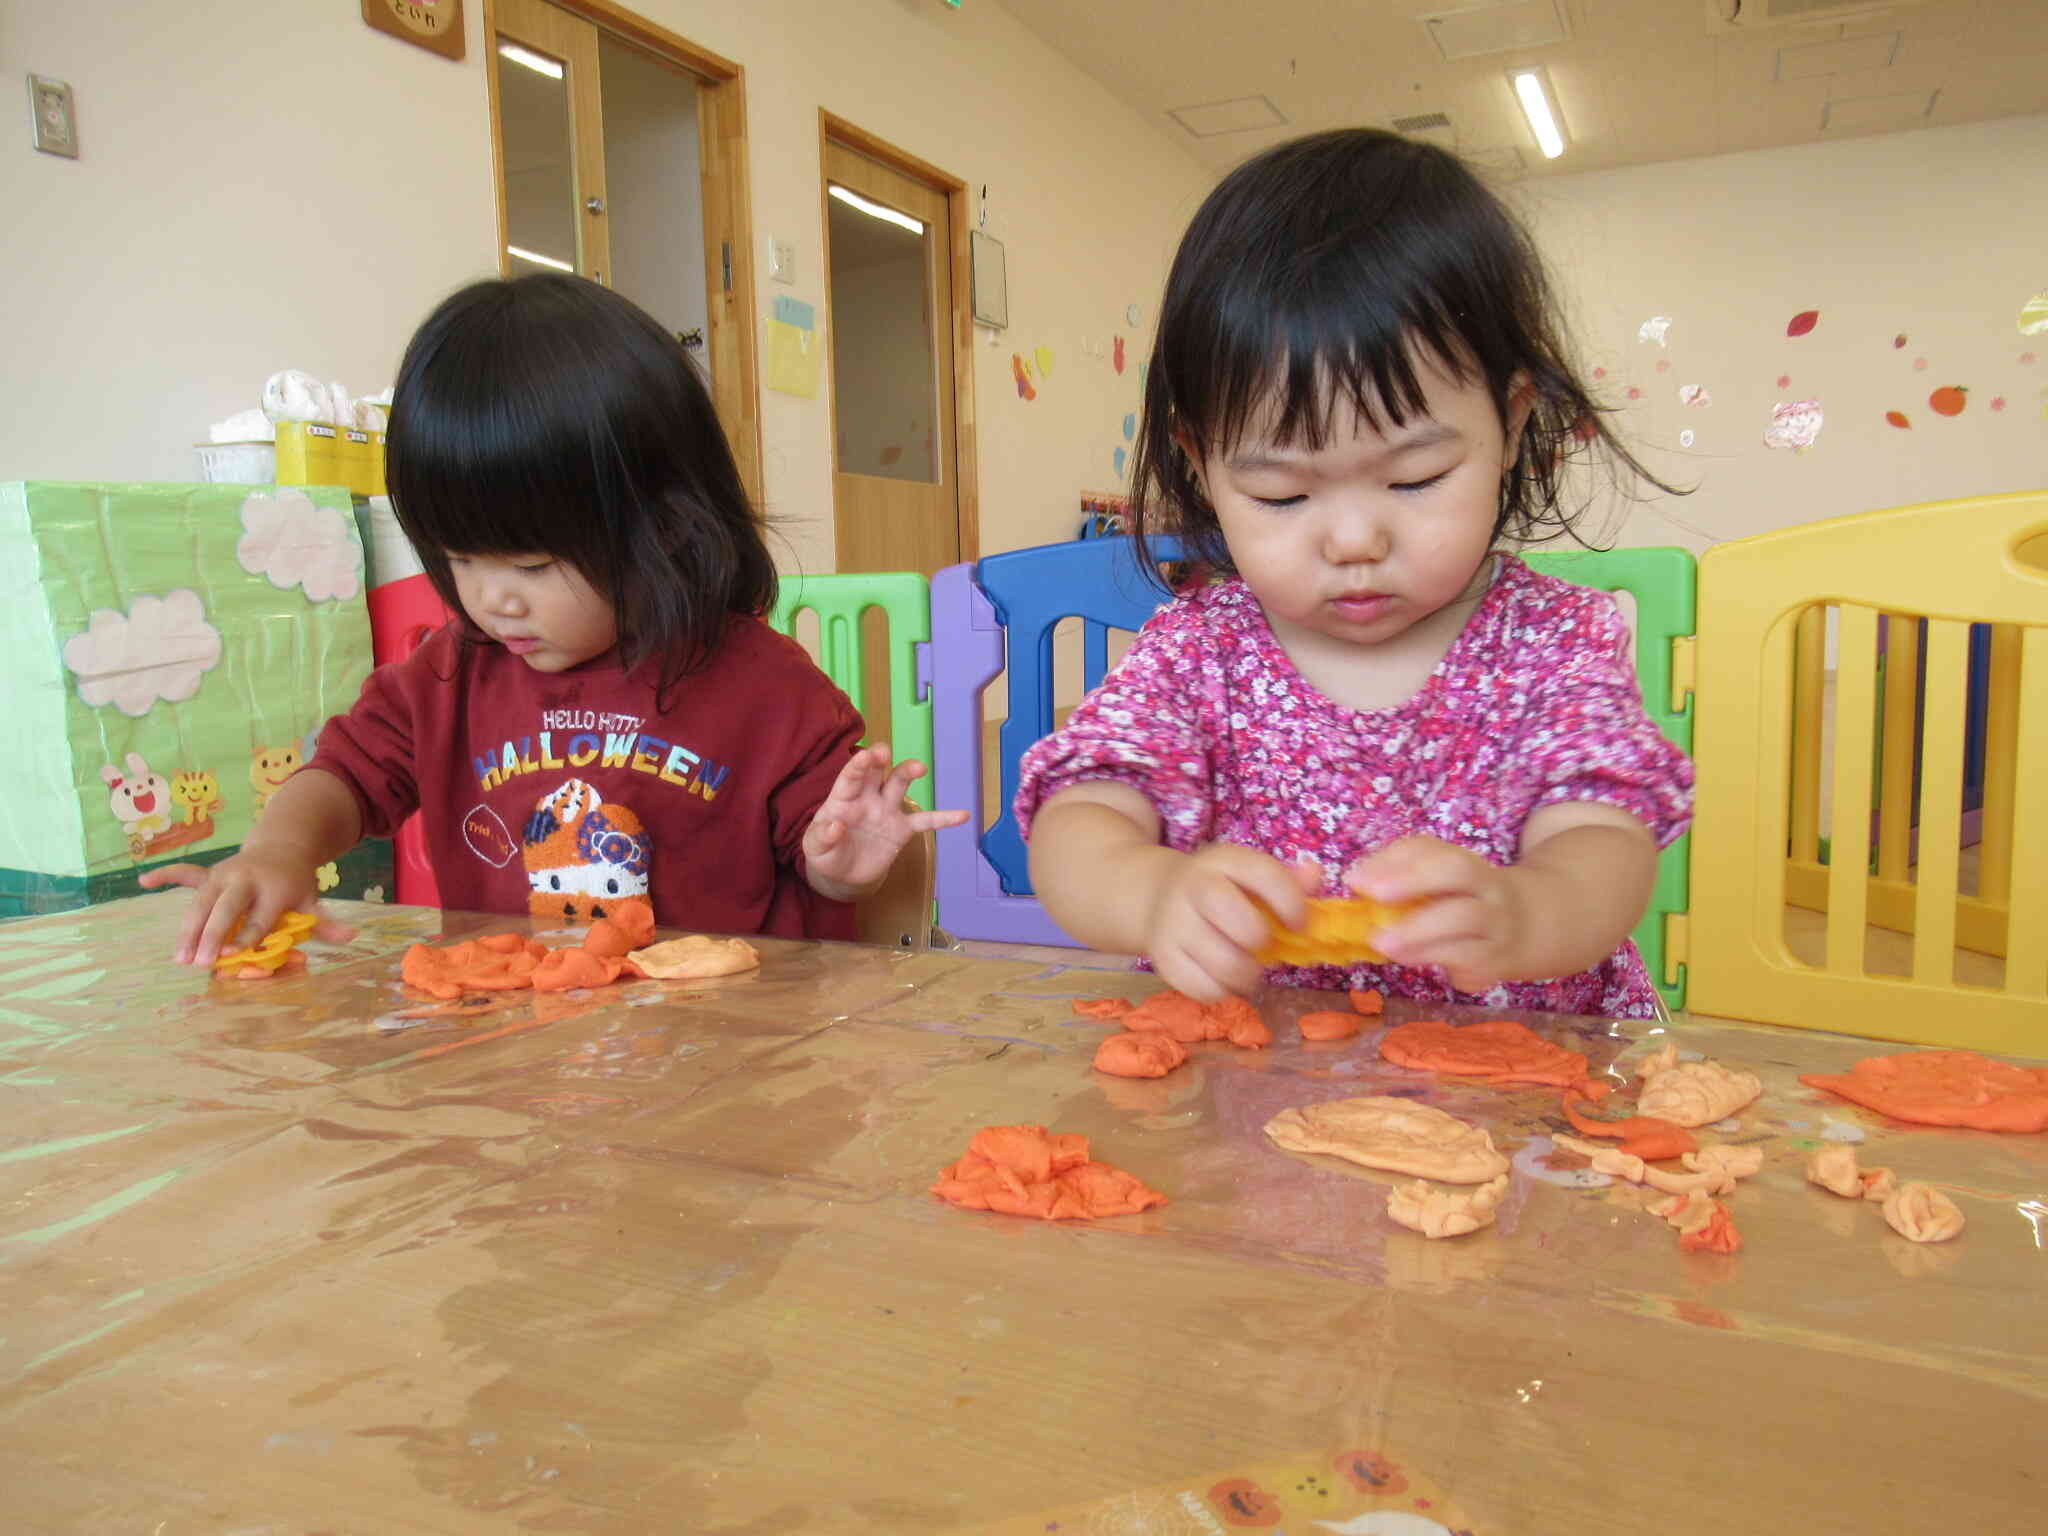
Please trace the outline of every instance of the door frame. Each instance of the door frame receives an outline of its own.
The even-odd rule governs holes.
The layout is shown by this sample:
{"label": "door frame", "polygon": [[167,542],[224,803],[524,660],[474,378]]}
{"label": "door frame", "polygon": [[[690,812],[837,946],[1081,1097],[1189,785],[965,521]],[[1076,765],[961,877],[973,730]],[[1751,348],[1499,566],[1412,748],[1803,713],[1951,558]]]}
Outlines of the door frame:
{"label": "door frame", "polygon": [[[954,463],[959,558],[966,563],[979,559],[978,460],[976,450],[974,375],[974,333],[968,185],[962,180],[821,107],[819,114],[819,162],[820,225],[827,279],[823,287],[828,336],[830,332],[830,221],[825,167],[827,142],[835,141],[941,193],[947,202],[952,309],[945,335],[949,337],[954,395]],[[827,444],[837,443],[836,400],[828,389]],[[834,507],[835,563],[843,568],[844,552],[839,543],[839,517]]]}
{"label": "door frame", "polygon": [[[707,338],[713,399],[748,493],[757,508],[764,505],[751,207],[744,68],[608,0],[546,0],[551,4],[631,43],[698,78],[700,181],[707,280]],[[496,49],[497,21],[495,0],[484,0],[483,26],[500,273],[509,276],[508,231]]]}

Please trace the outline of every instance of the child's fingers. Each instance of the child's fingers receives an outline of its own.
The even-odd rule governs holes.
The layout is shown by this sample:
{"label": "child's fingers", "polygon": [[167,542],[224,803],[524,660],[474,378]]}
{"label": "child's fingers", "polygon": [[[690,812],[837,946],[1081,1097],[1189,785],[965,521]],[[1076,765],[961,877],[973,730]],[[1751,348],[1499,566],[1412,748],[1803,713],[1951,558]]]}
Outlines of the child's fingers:
{"label": "child's fingers", "polygon": [[913,813],[907,818],[914,834],[962,825],[970,819],[970,813],[964,809]]}
{"label": "child's fingers", "polygon": [[1305,897],[1313,898],[1322,887],[1323,879],[1323,868],[1313,858],[1303,857],[1289,867]]}
{"label": "child's fingers", "polygon": [[174,885],[190,889],[202,885],[209,876],[209,871],[205,866],[189,863],[181,863],[143,872],[138,878],[138,883],[143,889],[152,890]]}
{"label": "child's fingers", "polygon": [[1469,891],[1480,872],[1489,867],[1478,855],[1431,837],[1413,837],[1398,841],[1354,864],[1346,873],[1346,882],[1354,892],[1385,902],[1400,903]]}
{"label": "child's fingers", "polygon": [[1471,945],[1492,940],[1487,923],[1490,908],[1475,898],[1450,897],[1431,901],[1374,936],[1374,946],[1398,964],[1449,964],[1452,956],[1468,949]]}
{"label": "child's fingers", "polygon": [[[210,967],[228,946],[242,923],[246,910],[244,893],[231,886],[219,894],[203,917],[203,925],[199,928],[196,942],[191,951],[191,963]],[[257,938],[267,931],[268,927],[258,930]]]}
{"label": "child's fingers", "polygon": [[901,801],[906,795],[911,784],[925,772],[923,765],[913,759],[899,764],[889,773],[882,789],[884,799],[893,802]]}
{"label": "child's fingers", "polygon": [[357,934],[357,929],[336,919],[316,911],[317,922],[310,936],[323,942],[343,944],[353,940]]}

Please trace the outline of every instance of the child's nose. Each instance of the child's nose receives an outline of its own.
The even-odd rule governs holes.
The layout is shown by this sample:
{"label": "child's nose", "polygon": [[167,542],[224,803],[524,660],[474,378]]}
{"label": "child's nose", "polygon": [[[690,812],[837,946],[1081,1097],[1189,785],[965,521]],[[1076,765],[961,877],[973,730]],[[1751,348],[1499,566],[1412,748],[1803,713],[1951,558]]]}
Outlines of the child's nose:
{"label": "child's nose", "polygon": [[1350,502],[1333,507],[1325,532],[1325,546],[1328,557],[1336,563],[1375,562],[1384,559],[1389,551],[1390,541],[1387,524],[1370,506],[1360,502]]}

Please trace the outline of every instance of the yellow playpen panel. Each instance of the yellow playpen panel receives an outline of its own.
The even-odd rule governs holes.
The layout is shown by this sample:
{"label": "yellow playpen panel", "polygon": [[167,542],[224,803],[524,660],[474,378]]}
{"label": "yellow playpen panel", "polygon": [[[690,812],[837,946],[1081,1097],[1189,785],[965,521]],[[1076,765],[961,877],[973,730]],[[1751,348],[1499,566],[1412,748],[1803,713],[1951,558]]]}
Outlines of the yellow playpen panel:
{"label": "yellow playpen panel", "polygon": [[[2023,1055],[2048,1055],[2048,492],[1942,502],[1838,519],[1717,546],[1699,561],[1695,808],[1689,931],[1691,1009],[1705,1014]],[[1989,625],[1988,667],[1981,669],[1981,805],[1970,812],[1978,841],[1964,854],[1971,626]]]}

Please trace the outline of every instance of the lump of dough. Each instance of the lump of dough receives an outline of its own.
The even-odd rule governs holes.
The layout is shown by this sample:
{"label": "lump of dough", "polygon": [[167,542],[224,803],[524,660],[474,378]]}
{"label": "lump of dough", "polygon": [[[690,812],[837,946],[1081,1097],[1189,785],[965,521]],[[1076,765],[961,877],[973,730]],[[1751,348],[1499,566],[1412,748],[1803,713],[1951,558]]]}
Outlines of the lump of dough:
{"label": "lump of dough", "polygon": [[1327,1010],[1308,1013],[1301,1017],[1298,1026],[1302,1038],[1307,1041],[1337,1041],[1356,1035],[1362,1026],[1363,1018],[1358,1012],[1346,1010]]}
{"label": "lump of dough", "polygon": [[1301,930],[1284,928],[1262,903],[1257,903],[1272,926],[1268,942],[1254,954],[1262,965],[1347,965],[1360,962],[1385,963],[1387,957],[1374,947],[1372,939],[1419,903],[1393,905],[1359,895],[1345,898],[1317,898],[1307,901],[1308,915]]}
{"label": "lump of dough", "polygon": [[1857,1166],[1858,1158],[1852,1145],[1830,1143],[1817,1149],[1807,1159],[1805,1174],[1807,1180],[1839,1196],[1854,1199],[1863,1197],[1863,1186]]}
{"label": "lump of dough", "polygon": [[1963,1230],[1965,1220],[1960,1210],[1949,1197],[1926,1183],[1908,1182],[1899,1186],[1883,1201],[1882,1214],[1889,1225],[1902,1236],[1916,1243],[1942,1242],[1953,1238]]}
{"label": "lump of dough", "polygon": [[626,958],[646,976],[662,979],[703,979],[742,973],[760,966],[759,952],[744,939],[690,935],[631,951]]}
{"label": "lump of dough", "polygon": [[1287,1150],[1334,1155],[1367,1166],[1460,1184],[1482,1183],[1508,1172],[1509,1162],[1495,1148],[1487,1131],[1432,1107],[1393,1096],[1363,1096],[1284,1110],[1265,1125],[1266,1135]]}
{"label": "lump of dough", "polygon": [[1169,1035],[1155,1032],[1128,1032],[1104,1038],[1094,1057],[1094,1069],[1115,1076],[1133,1078],[1160,1078],[1188,1060],[1188,1048]]}
{"label": "lump of dough", "polygon": [[[1711,1061],[1677,1063],[1648,1072],[1648,1080],[1638,1097],[1638,1113],[1689,1128],[1710,1124],[1730,1116],[1757,1098],[1761,1092],[1761,1081],[1754,1073],[1728,1068]],[[1662,1057],[1662,1052],[1643,1064],[1646,1071]]]}
{"label": "lump of dough", "polygon": [[1421,1181],[1396,1186],[1388,1193],[1387,1212],[1392,1219],[1433,1239],[1467,1234],[1493,1222],[1508,1185],[1508,1176],[1504,1173],[1471,1190],[1444,1190]]}

